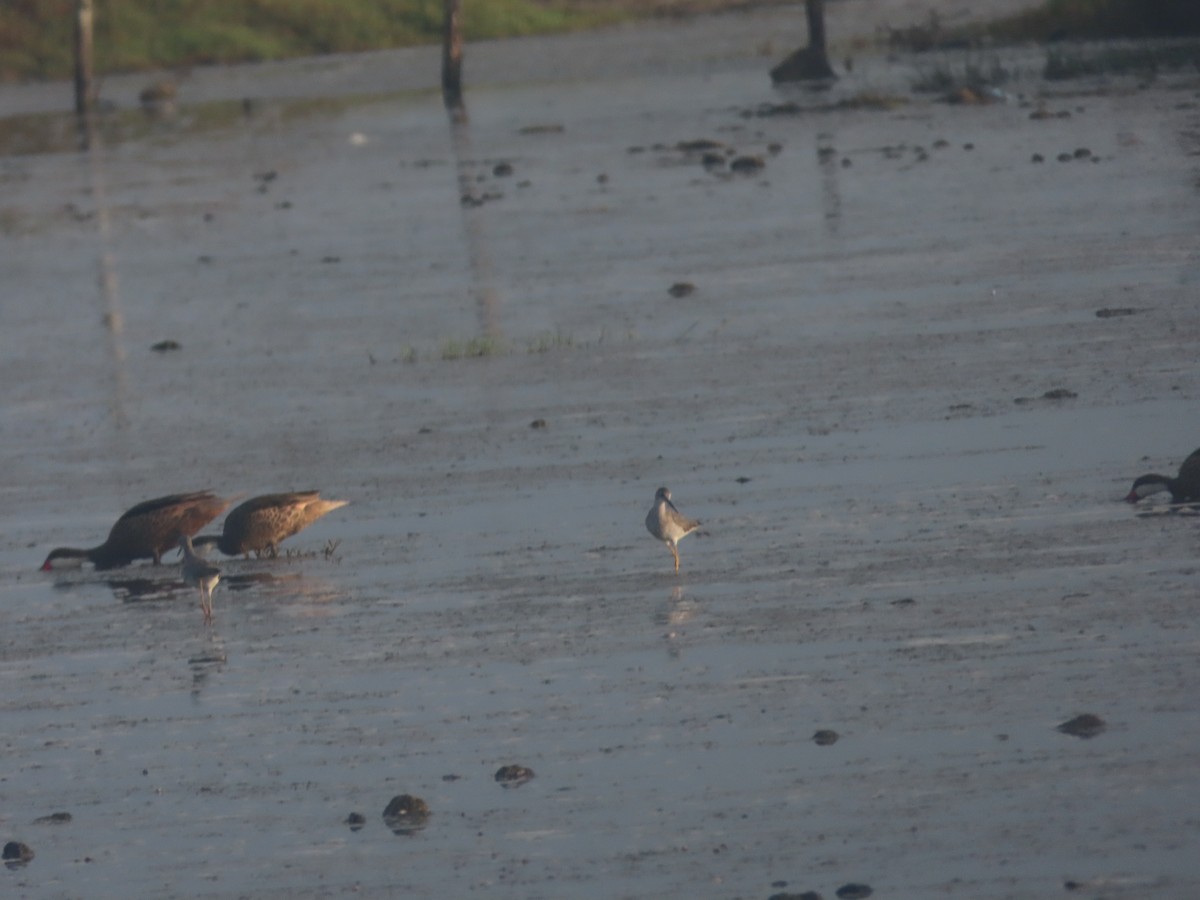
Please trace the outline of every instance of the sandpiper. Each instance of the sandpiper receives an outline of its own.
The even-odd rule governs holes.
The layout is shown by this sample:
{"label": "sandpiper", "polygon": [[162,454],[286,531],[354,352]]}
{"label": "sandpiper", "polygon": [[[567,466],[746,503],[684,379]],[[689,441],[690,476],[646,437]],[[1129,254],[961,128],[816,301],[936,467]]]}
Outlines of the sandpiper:
{"label": "sandpiper", "polygon": [[670,489],[661,486],[656,492],[654,504],[646,517],[645,523],[648,530],[654,537],[666,543],[674,558],[676,572],[680,571],[680,562],[677,547],[677,542],[700,526],[700,522],[682,515],[672,502]]}
{"label": "sandpiper", "polygon": [[182,535],[179,540],[179,545],[183,553],[181,568],[182,575],[185,582],[199,589],[201,607],[205,623],[210,625],[213,619],[212,612],[212,591],[221,579],[221,570],[196,554],[190,536]]}

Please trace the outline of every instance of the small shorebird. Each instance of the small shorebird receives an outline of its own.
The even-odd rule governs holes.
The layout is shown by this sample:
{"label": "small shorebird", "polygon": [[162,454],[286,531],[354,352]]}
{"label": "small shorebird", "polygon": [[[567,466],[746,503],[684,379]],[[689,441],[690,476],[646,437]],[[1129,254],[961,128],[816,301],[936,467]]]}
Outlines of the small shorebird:
{"label": "small shorebird", "polygon": [[182,535],[192,535],[226,509],[230,503],[207,490],[166,496],[139,503],[124,513],[113,526],[105,542],[97,547],[86,549],[63,547],[52,550],[41,567],[43,571],[51,570],[55,559],[84,560],[92,562],[96,569],[108,569],[126,565],[139,558],[152,558],[155,564],[159,564],[163,553],[174,548]]}
{"label": "small shorebird", "polygon": [[680,563],[677,548],[678,541],[699,527],[701,523],[680,513],[671,500],[671,491],[665,487],[660,487],[656,492],[654,504],[646,517],[645,523],[648,530],[654,537],[666,543],[674,558],[676,572],[679,572]]}
{"label": "small shorebird", "polygon": [[184,582],[199,589],[201,610],[206,624],[212,624],[212,592],[221,579],[221,570],[196,554],[190,536],[182,535],[179,539],[179,545],[183,555],[181,570]]}
{"label": "small shorebird", "polygon": [[1181,465],[1177,477],[1172,478],[1158,474],[1146,474],[1136,479],[1129,493],[1125,498],[1127,502],[1136,503],[1141,499],[1159,492],[1170,491],[1173,503],[1200,502],[1200,448],[1188,456]]}
{"label": "small shorebird", "polygon": [[222,534],[196,537],[195,544],[199,546],[214,545],[227,556],[244,555],[247,559],[252,551],[257,556],[276,557],[279,543],[310,525],[325,514],[346,505],[349,501],[321,500],[318,491],[301,491],[257,496],[246,501],[232,510],[225,519]]}

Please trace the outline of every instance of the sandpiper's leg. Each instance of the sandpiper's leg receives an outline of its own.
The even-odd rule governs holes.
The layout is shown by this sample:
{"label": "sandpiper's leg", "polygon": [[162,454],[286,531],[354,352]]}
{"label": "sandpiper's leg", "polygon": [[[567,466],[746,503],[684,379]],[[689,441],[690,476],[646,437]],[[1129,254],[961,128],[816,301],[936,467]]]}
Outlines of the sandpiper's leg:
{"label": "sandpiper's leg", "polygon": [[667,545],[672,553],[674,558],[675,570],[677,572],[679,571],[680,563],[679,555],[675,545],[672,543]]}

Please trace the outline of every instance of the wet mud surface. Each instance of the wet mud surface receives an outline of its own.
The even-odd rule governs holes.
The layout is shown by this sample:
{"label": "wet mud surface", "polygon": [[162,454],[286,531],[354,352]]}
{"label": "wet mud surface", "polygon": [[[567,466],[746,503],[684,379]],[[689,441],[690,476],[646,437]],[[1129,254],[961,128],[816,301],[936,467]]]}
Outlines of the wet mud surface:
{"label": "wet mud surface", "polygon": [[[0,516],[0,676],[4,684],[0,837],[36,854],[1,873],[12,896],[309,897],[342,895],[761,898],[867,888],[873,897],[1189,897],[1197,895],[1197,518],[1118,502],[1139,473],[1173,470],[1196,445],[1200,85],[1193,76],[1052,86],[1048,102],[1070,117],[1034,117],[1039,82],[1015,85],[1010,102],[971,108],[921,100],[891,111],[837,108],[837,96],[896,79],[895,64],[863,62],[828,95],[775,93],[749,41],[703,65],[471,90],[469,131],[454,143],[436,93],[322,94],[322,72],[368,77],[370,60],[312,64],[295,82],[321,103],[241,102],[251,76],[228,69],[203,102],[230,115],[190,126],[185,83],[179,118],[107,144],[98,163],[63,150],[0,157],[0,229],[6,272],[0,334],[0,445],[8,470]],[[121,511],[149,496],[210,487],[226,495],[313,488],[352,502],[283,544],[279,560],[224,559],[211,630],[175,565],[38,573],[50,547],[98,544]],[[702,528],[680,543],[681,573],[642,523],[660,484]],[[752,111],[784,99],[815,108],[761,118]],[[761,161],[739,174],[702,153]]]}

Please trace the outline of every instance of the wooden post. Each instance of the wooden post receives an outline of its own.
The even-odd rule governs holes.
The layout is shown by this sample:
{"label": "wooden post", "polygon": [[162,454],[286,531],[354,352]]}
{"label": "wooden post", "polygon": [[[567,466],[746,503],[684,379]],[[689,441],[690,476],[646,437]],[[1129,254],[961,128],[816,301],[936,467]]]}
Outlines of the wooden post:
{"label": "wooden post", "polygon": [[826,39],[824,15],[824,0],[805,0],[805,10],[809,40],[808,47],[810,53],[817,54],[823,59],[827,58]]}
{"label": "wooden post", "polygon": [[832,79],[836,77],[827,58],[824,12],[824,0],[805,0],[805,9],[809,41],[807,46],[796,51],[771,70],[771,78],[775,83],[795,81]]}
{"label": "wooden post", "polygon": [[444,103],[448,110],[461,110],[463,106],[461,73],[462,65],[461,0],[443,0],[444,10],[442,84]]}
{"label": "wooden post", "polygon": [[75,99],[77,116],[83,117],[90,113],[93,96],[93,36],[94,14],[93,0],[77,0],[75,26]]}

